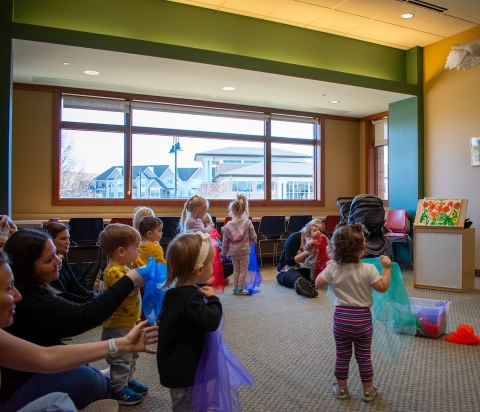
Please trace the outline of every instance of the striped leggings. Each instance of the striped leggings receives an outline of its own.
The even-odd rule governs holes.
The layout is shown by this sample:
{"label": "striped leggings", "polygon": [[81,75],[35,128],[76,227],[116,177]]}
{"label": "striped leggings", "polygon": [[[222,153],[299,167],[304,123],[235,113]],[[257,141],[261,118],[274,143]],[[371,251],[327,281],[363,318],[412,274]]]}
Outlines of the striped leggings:
{"label": "striped leggings", "polygon": [[334,374],[337,379],[344,380],[348,380],[349,365],[352,354],[352,342],[355,350],[355,357],[357,361],[362,382],[368,382],[372,381],[374,376],[371,359],[371,351],[372,337],[373,333],[371,312],[369,308],[362,308],[338,306],[335,309],[333,319],[333,331],[336,347],[336,358]]}

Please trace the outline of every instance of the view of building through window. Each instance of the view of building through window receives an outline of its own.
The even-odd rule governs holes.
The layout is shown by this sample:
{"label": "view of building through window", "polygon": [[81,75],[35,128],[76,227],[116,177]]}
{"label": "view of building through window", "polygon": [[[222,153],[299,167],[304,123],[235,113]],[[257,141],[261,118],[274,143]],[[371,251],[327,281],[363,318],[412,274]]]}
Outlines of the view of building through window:
{"label": "view of building through window", "polygon": [[[151,109],[136,109],[134,101],[130,113],[132,126],[131,145],[131,182],[125,182],[125,149],[128,135],[114,131],[105,131],[125,124],[125,112],[68,107],[62,107],[62,120],[64,127],[61,133],[61,171],[60,198],[125,198],[130,189],[132,198],[158,199],[175,198],[187,198],[195,194],[211,199],[231,199],[238,192],[244,193],[251,199],[265,199],[265,121],[272,121],[272,135],[299,139],[299,144],[286,144],[279,142],[271,143],[271,179],[269,183],[272,200],[281,199],[306,200],[315,198],[313,168],[314,150],[313,141],[317,126],[312,123],[263,119],[249,119],[199,114],[173,113]],[[222,132],[222,139],[185,136],[187,130],[216,134]],[[182,130],[182,136],[155,134],[155,129]],[[89,123],[88,130],[77,130],[67,122]],[[151,133],[137,132],[152,127]],[[94,124],[111,126],[99,126],[96,132]],[[241,136],[250,136],[249,141]]]}

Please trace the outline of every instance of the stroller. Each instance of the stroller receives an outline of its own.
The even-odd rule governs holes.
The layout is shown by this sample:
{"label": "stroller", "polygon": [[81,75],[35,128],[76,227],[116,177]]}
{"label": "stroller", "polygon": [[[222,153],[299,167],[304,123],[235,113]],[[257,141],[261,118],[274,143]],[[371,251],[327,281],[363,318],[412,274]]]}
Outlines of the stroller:
{"label": "stroller", "polygon": [[367,257],[376,257],[385,254],[393,259],[393,251],[390,239],[384,237],[383,229],[384,225],[385,213],[382,200],[378,196],[367,194],[363,194],[352,198],[341,198],[337,199],[337,204],[340,208],[340,214],[343,222],[362,224],[365,228],[365,239],[367,247]]}

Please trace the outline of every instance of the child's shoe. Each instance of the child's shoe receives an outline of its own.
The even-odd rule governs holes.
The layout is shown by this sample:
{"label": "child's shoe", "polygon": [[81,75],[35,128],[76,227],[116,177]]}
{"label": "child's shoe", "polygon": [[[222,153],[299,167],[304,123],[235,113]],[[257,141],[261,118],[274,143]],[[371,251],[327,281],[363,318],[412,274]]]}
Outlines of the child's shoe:
{"label": "child's shoe", "polygon": [[376,389],[377,389],[374,385],[371,390],[367,392],[364,392],[363,400],[366,402],[370,402],[373,401],[373,400],[377,394]]}
{"label": "child's shoe", "polygon": [[124,405],[134,405],[139,403],[143,401],[143,397],[142,395],[135,392],[127,386],[123,388],[123,390],[116,394],[112,393],[112,399],[116,400],[119,404]]}
{"label": "child's shoe", "polygon": [[233,293],[236,295],[250,295],[250,294],[247,290],[243,289],[234,289]]}
{"label": "child's shoe", "polygon": [[129,388],[138,394],[144,395],[144,394],[148,393],[149,389],[147,386],[142,384],[135,380],[132,381],[128,383],[128,385]]}
{"label": "child's shoe", "polygon": [[341,390],[337,382],[336,381],[333,385],[333,390],[335,394],[335,396],[339,399],[346,399],[348,395],[348,388],[342,389]]}

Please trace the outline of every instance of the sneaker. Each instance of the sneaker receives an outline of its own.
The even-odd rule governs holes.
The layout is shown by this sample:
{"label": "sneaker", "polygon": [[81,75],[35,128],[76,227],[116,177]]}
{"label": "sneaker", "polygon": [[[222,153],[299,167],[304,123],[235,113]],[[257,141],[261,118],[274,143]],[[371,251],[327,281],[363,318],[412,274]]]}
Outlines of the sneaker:
{"label": "sneaker", "polygon": [[333,385],[333,390],[335,394],[335,396],[339,399],[346,399],[348,395],[348,388],[342,389],[341,390],[336,381]]}
{"label": "sneaker", "polygon": [[373,401],[373,400],[377,394],[377,389],[374,385],[373,388],[373,389],[368,392],[364,392],[363,400],[366,402],[370,402]]}
{"label": "sneaker", "polygon": [[234,289],[234,292],[232,292],[236,295],[250,295],[250,294],[247,290],[243,289]]}
{"label": "sneaker", "polygon": [[315,289],[311,287],[309,281],[302,277],[300,278],[299,278],[295,281],[294,288],[297,294],[312,298],[317,297],[318,293]]}
{"label": "sneaker", "polygon": [[142,394],[143,395],[147,393],[148,393],[149,389],[147,386],[142,384],[135,380],[132,381],[128,383],[128,385],[129,388],[138,394]]}
{"label": "sneaker", "polygon": [[125,405],[134,405],[139,403],[143,401],[143,397],[142,395],[135,392],[127,386],[125,387],[124,387],[122,391],[116,394],[112,393],[112,399],[117,400],[118,404]]}

